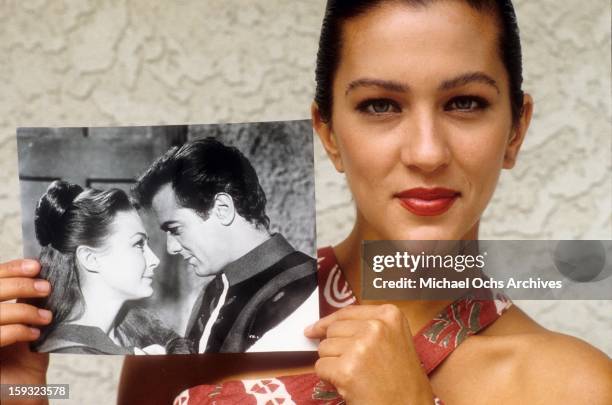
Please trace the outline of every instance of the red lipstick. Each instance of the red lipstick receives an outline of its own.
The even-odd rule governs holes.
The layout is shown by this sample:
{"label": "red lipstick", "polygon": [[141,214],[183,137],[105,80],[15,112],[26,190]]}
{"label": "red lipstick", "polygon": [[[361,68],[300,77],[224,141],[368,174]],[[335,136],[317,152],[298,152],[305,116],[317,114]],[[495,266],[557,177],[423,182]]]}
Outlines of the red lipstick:
{"label": "red lipstick", "polygon": [[462,193],[455,190],[443,188],[414,188],[395,194],[403,207],[412,213],[419,216],[435,216],[440,215],[448,211],[455,201]]}

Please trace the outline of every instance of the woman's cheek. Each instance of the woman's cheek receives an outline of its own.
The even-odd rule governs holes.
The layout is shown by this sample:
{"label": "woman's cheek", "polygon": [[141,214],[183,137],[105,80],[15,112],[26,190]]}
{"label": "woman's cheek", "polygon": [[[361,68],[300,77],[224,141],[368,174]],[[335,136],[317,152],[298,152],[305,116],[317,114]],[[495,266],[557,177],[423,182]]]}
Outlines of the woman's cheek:
{"label": "woman's cheek", "polygon": [[374,220],[373,216],[379,215],[385,212],[384,201],[380,200],[384,194],[382,190],[379,189],[377,184],[382,183],[382,179],[371,179],[367,173],[347,173],[347,181],[358,210],[371,222],[376,223],[381,222],[378,220]]}
{"label": "woman's cheek", "polygon": [[123,279],[125,280],[126,286],[138,286],[142,277],[142,270],[143,266],[141,265],[142,261],[139,256],[141,256],[139,252],[125,251],[122,257],[123,265],[122,263],[123,275]]}

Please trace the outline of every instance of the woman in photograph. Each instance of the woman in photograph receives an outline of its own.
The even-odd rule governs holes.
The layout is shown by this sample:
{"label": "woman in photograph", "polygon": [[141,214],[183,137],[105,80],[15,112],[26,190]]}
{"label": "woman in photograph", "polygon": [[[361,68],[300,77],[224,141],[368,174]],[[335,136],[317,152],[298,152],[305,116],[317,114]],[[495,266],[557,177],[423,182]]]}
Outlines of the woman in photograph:
{"label": "woman in photograph", "polygon": [[[336,169],[345,174],[356,205],[356,219],[351,233],[336,246],[320,249],[320,292],[330,282],[339,294],[321,297],[323,318],[304,332],[309,338],[322,339],[318,353],[216,354],[193,356],[126,358],[120,387],[119,403],[168,402],[180,391],[176,404],[243,403],[350,404],[529,404],[606,404],[612,402],[611,369],[609,357],[580,340],[545,330],[508,301],[472,301],[440,302],[408,301],[367,305],[359,300],[361,240],[478,239],[479,221],[494,192],[501,170],[513,168],[530,121],[533,108],[532,98],[522,93],[521,52],[515,16],[511,1],[483,0],[329,0],[322,29],[316,71],[317,88],[312,111],[313,125]],[[33,370],[28,381],[44,381],[44,358],[27,359]],[[478,311],[479,315],[467,330],[459,320]],[[23,315],[12,323],[39,324],[41,319]],[[4,266],[3,274],[17,274],[21,267],[15,264]],[[28,277],[35,277],[36,265],[27,262]],[[18,340],[32,340],[25,326]]]}
{"label": "woman in photograph", "polygon": [[150,344],[145,348],[133,346],[140,337],[150,336],[155,330],[157,334],[167,334],[166,338],[178,337],[172,335],[157,322],[141,314],[134,314],[118,317],[125,302],[142,299],[153,295],[152,285],[154,270],[160,262],[148,245],[148,238],[141,220],[126,193],[118,189],[104,191],[93,189],[83,190],[80,186],[62,181],[54,181],[38,202],[35,215],[35,227],[37,239],[42,248],[39,259],[42,270],[40,276],[54,287],[48,297],[30,302],[41,308],[41,313],[52,318],[51,322],[41,329],[41,335],[34,344],[37,351],[48,352],[100,354],[165,353],[165,349],[158,344]]}

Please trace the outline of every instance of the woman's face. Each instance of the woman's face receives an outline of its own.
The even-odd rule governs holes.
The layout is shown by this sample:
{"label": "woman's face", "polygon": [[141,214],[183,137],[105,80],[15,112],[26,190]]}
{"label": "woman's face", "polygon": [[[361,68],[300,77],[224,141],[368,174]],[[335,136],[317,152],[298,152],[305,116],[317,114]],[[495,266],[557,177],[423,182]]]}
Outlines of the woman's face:
{"label": "woman's face", "polygon": [[323,123],[315,105],[313,109],[313,122],[334,165],[345,173],[357,206],[357,224],[364,239],[476,239],[478,222],[494,191],[501,169],[513,167],[531,112],[530,98],[526,97],[526,112],[517,127],[512,125],[508,78],[498,50],[498,30],[494,16],[476,11],[460,1],[439,1],[423,7],[413,7],[391,2],[344,23],[342,49],[333,87],[333,103],[331,124]]}
{"label": "woman's face", "polygon": [[110,227],[110,233],[104,246],[97,256],[97,267],[100,278],[117,293],[119,297],[126,299],[137,299],[151,296],[153,292],[152,283],[154,269],[159,265],[159,260],[148,246],[148,238],[142,222],[136,210],[117,213]]}

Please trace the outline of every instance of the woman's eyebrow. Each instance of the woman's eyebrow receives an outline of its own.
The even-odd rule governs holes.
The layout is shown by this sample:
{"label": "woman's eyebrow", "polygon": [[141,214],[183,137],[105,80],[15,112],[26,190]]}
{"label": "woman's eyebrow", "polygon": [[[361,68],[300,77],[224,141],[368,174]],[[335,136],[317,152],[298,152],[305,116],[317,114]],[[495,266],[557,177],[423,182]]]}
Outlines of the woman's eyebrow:
{"label": "woman's eyebrow", "polygon": [[490,76],[482,72],[470,72],[468,73],[462,74],[454,78],[445,81],[439,86],[439,90],[445,91],[471,83],[475,82],[489,85],[495,88],[499,95],[500,91],[496,81]]}
{"label": "woman's eyebrow", "polygon": [[141,232],[137,232],[131,237],[133,238],[137,236],[141,236],[142,237],[146,240],[148,240],[148,235],[147,237],[146,233]]}
{"label": "woman's eyebrow", "polygon": [[389,91],[405,93],[409,90],[409,86],[405,84],[398,82],[386,80],[367,78],[360,78],[349,83],[346,90],[345,95],[348,95],[348,93],[356,88],[361,87],[378,87]]}

